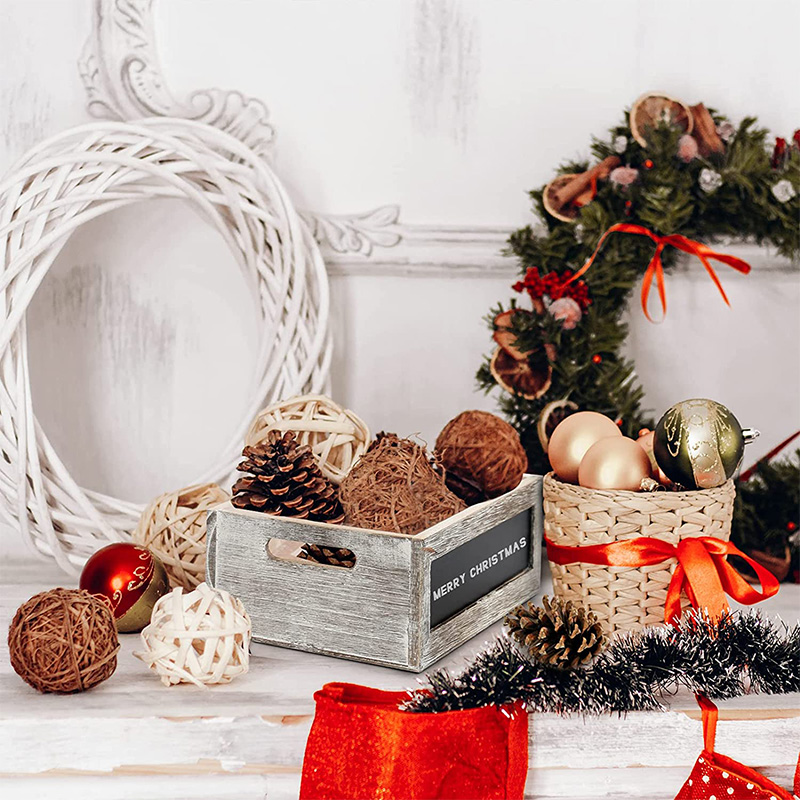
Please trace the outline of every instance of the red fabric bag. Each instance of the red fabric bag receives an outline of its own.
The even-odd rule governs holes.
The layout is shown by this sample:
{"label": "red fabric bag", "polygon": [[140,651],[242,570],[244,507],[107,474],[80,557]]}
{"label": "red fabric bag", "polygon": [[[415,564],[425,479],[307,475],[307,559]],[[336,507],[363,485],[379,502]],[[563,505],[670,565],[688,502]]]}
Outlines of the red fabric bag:
{"label": "red fabric bag", "polygon": [[390,692],[344,683],[329,683],[315,694],[316,712],[306,747],[300,795],[301,800],[424,800],[446,798],[453,800],[522,800],[528,764],[528,717],[522,706],[517,704],[499,708],[494,706],[444,713],[416,713],[401,711],[398,706],[409,698],[407,692]]}
{"label": "red fabric bag", "polygon": [[694,766],[692,772],[674,800],[750,800],[793,800],[789,793],[753,769],[714,751],[718,712],[716,704],[699,694],[697,699],[702,711],[704,742],[704,749]]}

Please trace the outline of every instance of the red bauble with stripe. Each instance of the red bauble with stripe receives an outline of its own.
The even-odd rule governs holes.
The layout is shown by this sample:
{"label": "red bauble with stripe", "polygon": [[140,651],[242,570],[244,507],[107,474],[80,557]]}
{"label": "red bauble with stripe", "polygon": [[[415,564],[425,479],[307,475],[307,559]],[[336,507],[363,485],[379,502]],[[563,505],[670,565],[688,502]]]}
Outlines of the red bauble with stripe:
{"label": "red bauble with stripe", "polygon": [[80,588],[104,597],[110,604],[119,632],[133,632],[141,630],[149,623],[153,607],[158,599],[170,589],[165,570],[161,561],[145,548],[129,543],[114,543],[100,549],[87,560],[80,577]]}

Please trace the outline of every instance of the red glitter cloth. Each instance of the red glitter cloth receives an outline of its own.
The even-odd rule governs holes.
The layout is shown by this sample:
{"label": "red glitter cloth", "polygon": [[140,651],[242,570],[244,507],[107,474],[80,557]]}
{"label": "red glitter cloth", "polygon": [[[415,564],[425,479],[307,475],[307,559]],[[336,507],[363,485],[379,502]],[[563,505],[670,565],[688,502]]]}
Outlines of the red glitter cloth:
{"label": "red glitter cloth", "polygon": [[717,708],[715,704],[699,694],[697,698],[702,710],[704,741],[704,749],[694,766],[690,776],[677,795],[675,800],[793,800],[789,793],[756,771],[726,756],[714,752],[717,717]]}
{"label": "red glitter cloth", "polygon": [[316,713],[305,751],[300,800],[335,800],[342,798],[401,800],[455,799],[464,800],[522,800],[528,764],[528,717],[521,704],[499,708],[494,706],[444,713],[412,713],[399,710],[399,705],[409,698],[407,692],[390,692],[344,683],[331,683],[315,694]]}

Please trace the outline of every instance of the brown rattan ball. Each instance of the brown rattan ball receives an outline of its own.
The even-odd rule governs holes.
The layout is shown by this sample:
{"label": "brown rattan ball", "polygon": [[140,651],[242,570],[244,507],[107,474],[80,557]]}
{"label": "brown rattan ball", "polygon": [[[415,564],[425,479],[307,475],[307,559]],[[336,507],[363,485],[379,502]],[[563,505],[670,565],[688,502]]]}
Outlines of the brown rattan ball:
{"label": "brown rattan ball", "polygon": [[[455,480],[448,480],[448,486],[470,502],[496,497],[516,487],[520,482],[527,467],[527,457],[517,432],[510,424],[495,415],[484,411],[473,410],[463,412],[449,422],[440,433],[435,446],[435,453],[448,474],[452,475]],[[461,488],[464,484],[478,489],[483,496],[471,494],[465,497]]]}
{"label": "brown rattan ball", "polygon": [[70,693],[86,690],[104,681],[115,671],[119,646],[117,631],[110,606],[101,598],[82,590],[57,588],[35,595],[19,607],[9,628],[8,641],[10,661],[13,668],[24,681],[40,692]]}
{"label": "brown rattan ball", "polygon": [[347,524],[358,527],[413,535],[464,509],[466,505],[446,487],[443,476],[435,470],[426,449],[409,439],[402,439],[393,434],[381,433],[340,485],[340,500],[345,511]]}

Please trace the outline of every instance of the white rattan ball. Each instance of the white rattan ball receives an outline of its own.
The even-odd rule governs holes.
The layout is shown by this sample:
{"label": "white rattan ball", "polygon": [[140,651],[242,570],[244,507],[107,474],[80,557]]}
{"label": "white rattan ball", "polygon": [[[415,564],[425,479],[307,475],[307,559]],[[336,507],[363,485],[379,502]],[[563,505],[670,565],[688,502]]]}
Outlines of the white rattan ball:
{"label": "white rattan ball", "polygon": [[370,445],[370,432],[366,424],[353,412],[343,408],[326,396],[316,395],[303,395],[274,403],[258,413],[251,426],[246,438],[246,444],[254,445],[264,440],[268,432],[273,430],[294,432],[300,444],[310,446],[323,474],[335,483],[339,484]]}
{"label": "white rattan ball", "polygon": [[249,617],[241,602],[224,590],[213,588],[202,582],[193,592],[185,593],[180,586],[159,599],[154,606],[150,624],[140,633],[145,650],[134,654],[157,672],[165,686],[186,682],[201,686],[211,684],[226,683],[248,671],[251,624]]}
{"label": "white rattan ball", "polygon": [[82,224],[115,209],[156,198],[177,198],[186,201],[227,241],[251,289],[259,317],[260,341],[245,413],[216,464],[191,482],[228,484],[249,425],[259,408],[279,398],[306,391],[324,391],[328,380],[331,346],[328,329],[329,297],[327,274],[317,245],[270,166],[239,141],[216,127],[174,118],[152,118],[133,123],[109,121],[71,129],[29,150],[0,183],[0,249],[4,260],[0,289],[0,513],[40,552],[55,558],[62,568],[76,573],[88,557],[106,543],[129,539],[144,506],[79,487],[35,419],[31,392],[24,316],[33,296],[70,235]]}
{"label": "white rattan ball", "polygon": [[205,580],[206,548],[206,512],[211,508],[230,499],[229,494],[215,484],[204,484],[161,495],[151,502],[142,515],[133,536],[133,541],[154,553],[164,565],[172,587],[182,586],[190,591]]}

